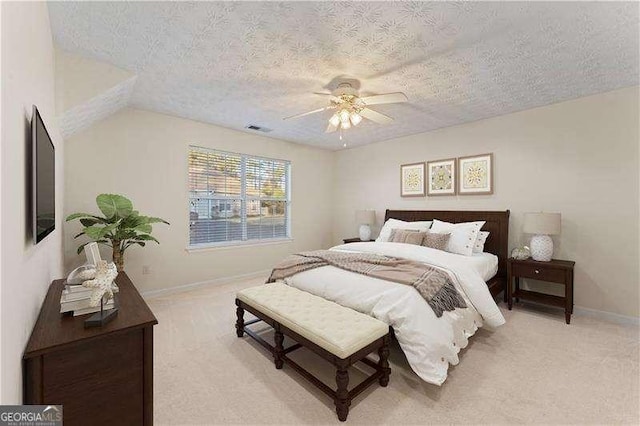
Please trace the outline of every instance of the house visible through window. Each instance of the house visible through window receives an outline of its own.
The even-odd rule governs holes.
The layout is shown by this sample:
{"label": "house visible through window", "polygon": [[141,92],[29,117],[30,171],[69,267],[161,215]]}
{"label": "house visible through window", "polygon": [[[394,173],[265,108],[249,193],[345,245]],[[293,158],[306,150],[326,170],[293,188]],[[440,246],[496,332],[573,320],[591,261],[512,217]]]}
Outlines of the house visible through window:
{"label": "house visible through window", "polygon": [[191,146],[189,150],[189,192],[190,214],[190,246],[224,244],[257,240],[267,240],[290,237],[290,163],[286,161],[220,151],[199,147]]}

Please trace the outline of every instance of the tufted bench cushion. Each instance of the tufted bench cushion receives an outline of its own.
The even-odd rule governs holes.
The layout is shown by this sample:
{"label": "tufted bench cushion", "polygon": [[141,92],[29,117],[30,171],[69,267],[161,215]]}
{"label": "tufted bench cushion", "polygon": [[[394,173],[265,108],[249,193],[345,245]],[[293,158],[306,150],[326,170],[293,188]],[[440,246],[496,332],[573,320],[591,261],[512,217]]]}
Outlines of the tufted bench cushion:
{"label": "tufted bench cushion", "polygon": [[243,289],[236,294],[238,299],[264,313],[286,327],[340,358],[344,359],[378,339],[390,333],[388,325],[379,320],[311,294],[291,287],[279,282]]}

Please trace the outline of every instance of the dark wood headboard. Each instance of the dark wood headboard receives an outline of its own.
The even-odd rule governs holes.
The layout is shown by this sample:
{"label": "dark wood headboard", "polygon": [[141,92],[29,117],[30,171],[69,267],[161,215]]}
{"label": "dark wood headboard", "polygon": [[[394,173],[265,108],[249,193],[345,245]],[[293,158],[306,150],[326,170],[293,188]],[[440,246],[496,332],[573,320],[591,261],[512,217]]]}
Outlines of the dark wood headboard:
{"label": "dark wood headboard", "polygon": [[439,211],[417,210],[386,210],[385,217],[385,221],[391,218],[406,221],[423,221],[437,219],[443,221],[454,223],[477,221],[487,221],[481,230],[491,232],[485,244],[485,251],[497,255],[499,260],[497,277],[506,277],[507,273],[506,262],[508,257],[509,225],[509,221],[510,211]]}

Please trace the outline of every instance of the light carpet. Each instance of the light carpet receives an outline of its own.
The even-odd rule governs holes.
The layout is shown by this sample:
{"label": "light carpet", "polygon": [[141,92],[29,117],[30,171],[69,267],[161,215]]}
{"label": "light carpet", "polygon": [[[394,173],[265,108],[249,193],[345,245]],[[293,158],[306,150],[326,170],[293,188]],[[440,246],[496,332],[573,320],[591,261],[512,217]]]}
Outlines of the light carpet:
{"label": "light carpet", "polygon": [[[638,327],[620,325],[574,314],[571,325],[565,325],[563,312],[519,304],[511,312],[502,307],[507,323],[494,332],[480,329],[461,353],[459,365],[450,367],[448,380],[440,387],[423,382],[412,372],[397,343],[391,349],[391,380],[387,389],[374,385],[353,401],[347,423],[356,424],[640,424],[640,403],[639,340]],[[237,338],[234,330],[235,314],[234,296],[237,290],[265,282],[262,278],[209,287],[147,300],[160,323],[155,328],[155,371],[154,416],[156,424],[338,424],[332,400],[285,365],[284,370],[276,370],[269,353],[248,337]],[[333,387],[335,374],[330,365],[304,348],[291,354],[293,358]],[[362,376],[358,369],[352,372],[352,385]]]}

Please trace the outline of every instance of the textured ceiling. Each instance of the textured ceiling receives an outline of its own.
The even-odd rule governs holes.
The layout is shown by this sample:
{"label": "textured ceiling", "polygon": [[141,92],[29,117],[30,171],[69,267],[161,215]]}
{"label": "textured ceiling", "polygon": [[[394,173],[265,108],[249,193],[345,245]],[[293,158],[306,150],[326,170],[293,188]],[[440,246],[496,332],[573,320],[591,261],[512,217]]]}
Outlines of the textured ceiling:
{"label": "textured ceiling", "polygon": [[402,91],[409,97],[409,104],[381,105],[374,108],[396,119],[387,127],[366,121],[345,133],[345,141],[351,147],[526,109],[627,86],[639,84],[638,3],[530,2],[491,3],[369,2],[213,2],[49,2],[54,39],[62,49],[121,67],[138,75],[130,102],[135,106],[239,129],[251,123],[273,129],[269,136],[332,149],[342,148],[337,134],[324,134],[329,112],[284,122],[283,117],[325,106],[326,99],[310,92],[325,91],[335,77],[345,75],[359,79],[364,94]]}

